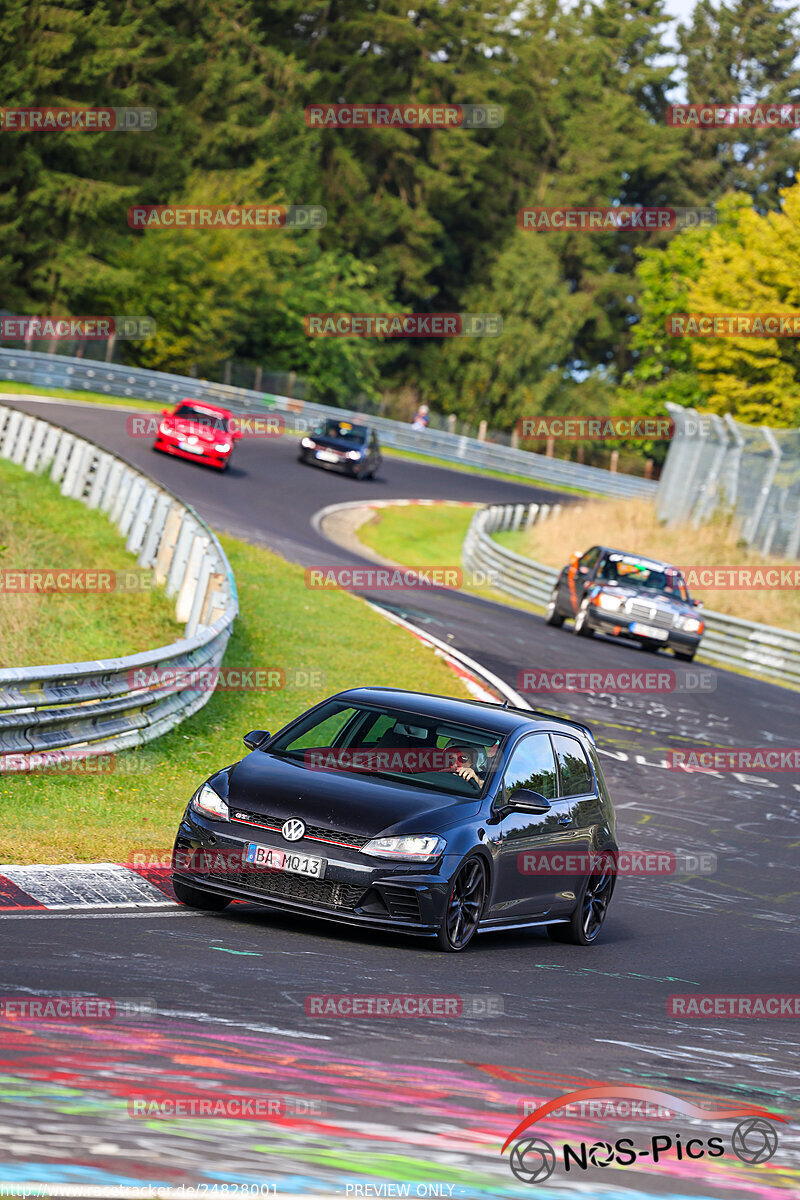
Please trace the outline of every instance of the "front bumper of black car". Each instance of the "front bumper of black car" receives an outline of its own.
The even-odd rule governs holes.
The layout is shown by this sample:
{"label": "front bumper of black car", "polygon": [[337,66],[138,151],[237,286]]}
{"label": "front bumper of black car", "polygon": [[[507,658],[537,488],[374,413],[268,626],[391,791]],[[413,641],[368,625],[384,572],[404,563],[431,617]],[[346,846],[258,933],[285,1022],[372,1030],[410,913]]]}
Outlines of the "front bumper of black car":
{"label": "front bumper of black car", "polygon": [[690,633],[675,627],[658,631],[668,634],[666,639],[649,637],[645,634],[635,632],[630,628],[632,624],[646,624],[646,622],[635,622],[626,614],[607,612],[592,604],[587,607],[586,620],[590,628],[599,633],[625,638],[644,644],[654,644],[682,653],[694,653],[701,642],[702,633]]}
{"label": "front bumper of black car", "polygon": [[[357,850],[305,839],[289,845],[279,833],[209,820],[188,808],[178,830],[173,855],[173,878],[195,888],[238,900],[348,923],[390,929],[418,935],[433,935],[441,922],[452,875],[460,858],[446,853],[432,864],[408,864],[368,857]],[[254,843],[325,859],[326,867],[323,879],[280,871],[241,866],[247,843]]]}

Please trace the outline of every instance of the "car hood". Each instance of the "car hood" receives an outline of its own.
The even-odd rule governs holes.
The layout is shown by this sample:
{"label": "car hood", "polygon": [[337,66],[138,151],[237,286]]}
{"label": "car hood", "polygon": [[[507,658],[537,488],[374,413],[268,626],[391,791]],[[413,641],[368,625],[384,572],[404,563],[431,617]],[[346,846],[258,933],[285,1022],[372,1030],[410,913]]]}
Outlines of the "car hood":
{"label": "car hood", "polygon": [[633,601],[650,606],[657,611],[665,611],[671,614],[694,615],[696,611],[688,604],[678,599],[673,599],[663,594],[623,585],[610,586],[606,583],[601,582],[596,585],[598,590],[606,594],[621,597],[626,601],[626,609],[629,601]]}
{"label": "car hood", "polygon": [[205,443],[217,442],[221,440],[230,441],[230,435],[223,431],[206,428],[189,419],[166,417],[163,420],[170,432],[179,436],[189,437],[193,436]]}
{"label": "car hood", "polygon": [[344,454],[351,450],[366,451],[368,445],[363,442],[356,442],[331,436],[310,434],[309,437],[315,444],[321,447],[334,450]]}
{"label": "car hood", "polygon": [[280,820],[300,818],[310,825],[316,825],[367,838],[386,833],[437,833],[459,819],[479,810],[481,801],[467,797],[458,797],[358,773],[317,770],[257,750],[213,778],[212,785],[231,807]]}

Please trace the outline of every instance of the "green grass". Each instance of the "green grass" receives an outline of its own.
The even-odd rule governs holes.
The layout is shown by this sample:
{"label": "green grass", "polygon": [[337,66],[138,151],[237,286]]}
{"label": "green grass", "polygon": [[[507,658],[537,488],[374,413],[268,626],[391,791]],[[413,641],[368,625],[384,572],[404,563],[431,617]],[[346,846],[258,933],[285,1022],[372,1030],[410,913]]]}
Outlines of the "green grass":
{"label": "green grass", "polygon": [[497,471],[412,452],[383,447],[382,454],[386,457],[403,459],[483,477],[500,479],[550,492],[555,496],[561,493],[569,493],[585,496],[593,496],[597,494],[576,487],[565,485],[550,485],[525,476]]}
{"label": "green grass", "polygon": [[358,528],[357,535],[362,543],[395,562],[414,567],[459,567],[464,571],[462,590],[478,596],[530,611],[540,610],[481,583],[473,582],[462,564],[462,545],[475,509],[442,504],[430,506],[390,506],[376,509],[374,517]]}
{"label": "green grass", "polygon": [[[288,686],[269,692],[216,692],[203,709],[163,738],[140,750],[118,755],[113,772],[96,776],[0,775],[0,862],[128,861],[134,853],[168,853],[184,805],[197,786],[213,771],[238,760],[246,753],[240,738],[252,727],[274,731],[313,703],[341,689],[358,685],[387,685],[464,697],[469,693],[441,659],[404,630],[390,624],[357,597],[343,592],[306,589],[303,570],[266,551],[224,536],[223,544],[233,567],[239,589],[241,612],[225,656],[225,667],[284,670]],[[292,672],[323,672],[312,684]]]}
{"label": "green grass", "polygon": [[163,401],[146,400],[131,396],[118,396],[88,391],[41,387],[13,381],[0,380],[0,393],[53,397],[54,400],[65,399],[112,406],[126,405],[147,410],[161,411],[165,405]]}
{"label": "green grass", "polygon": [[0,590],[0,667],[33,665],[117,657],[172,642],[181,635],[182,627],[174,618],[174,602],[168,600],[163,590],[152,587],[149,572],[140,572],[134,555],[126,552],[124,541],[106,515],[60,495],[59,487],[47,478],[31,474],[21,466],[0,459],[0,570],[93,569],[133,572],[132,582],[142,577],[148,590],[50,593],[13,593]]}

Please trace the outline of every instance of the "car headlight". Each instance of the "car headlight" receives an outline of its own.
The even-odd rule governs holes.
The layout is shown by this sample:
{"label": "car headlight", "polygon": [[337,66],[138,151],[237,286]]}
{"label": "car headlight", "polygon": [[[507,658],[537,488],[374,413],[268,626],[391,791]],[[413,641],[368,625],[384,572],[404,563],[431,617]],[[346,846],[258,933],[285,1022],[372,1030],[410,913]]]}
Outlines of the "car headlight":
{"label": "car headlight", "polygon": [[229,820],[228,806],[208,784],[203,784],[191,801],[191,807],[200,812],[218,819]]}
{"label": "car headlight", "polygon": [[165,422],[161,422],[159,426],[158,432],[161,434],[168,434],[172,432],[171,427]]}
{"label": "car headlight", "polygon": [[612,612],[618,611],[622,608],[624,601],[622,597],[616,596],[601,592],[593,598],[593,603],[601,609]]}
{"label": "car headlight", "polygon": [[679,626],[686,632],[693,633],[702,631],[704,627],[703,622],[694,617],[689,616],[679,618]]}
{"label": "car headlight", "polygon": [[307,449],[311,449],[315,448],[316,444],[312,439],[304,436],[301,440],[301,446]]}
{"label": "car headlight", "polygon": [[227,443],[221,443],[219,444],[215,444],[214,449],[218,452],[223,453],[227,452],[231,449],[231,445]]}
{"label": "car headlight", "polygon": [[362,458],[364,451],[359,451],[354,450],[347,452],[347,458],[351,460],[358,460]]}
{"label": "car headlight", "polygon": [[422,862],[431,861],[438,857],[446,846],[445,840],[435,835],[409,835],[405,836],[372,838],[362,849],[362,853],[381,858],[402,859],[407,861]]}

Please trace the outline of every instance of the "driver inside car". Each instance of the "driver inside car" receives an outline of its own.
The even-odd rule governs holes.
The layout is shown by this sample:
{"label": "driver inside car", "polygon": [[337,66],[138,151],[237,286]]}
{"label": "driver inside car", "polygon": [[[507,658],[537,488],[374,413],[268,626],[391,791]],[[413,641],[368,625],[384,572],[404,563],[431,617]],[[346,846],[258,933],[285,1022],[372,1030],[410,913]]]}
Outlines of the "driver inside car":
{"label": "driver inside car", "polygon": [[495,743],[487,748],[464,744],[455,744],[448,747],[448,751],[453,755],[454,763],[451,769],[454,773],[475,786],[477,790],[482,789],[487,775],[490,762],[497,750],[499,743]]}

